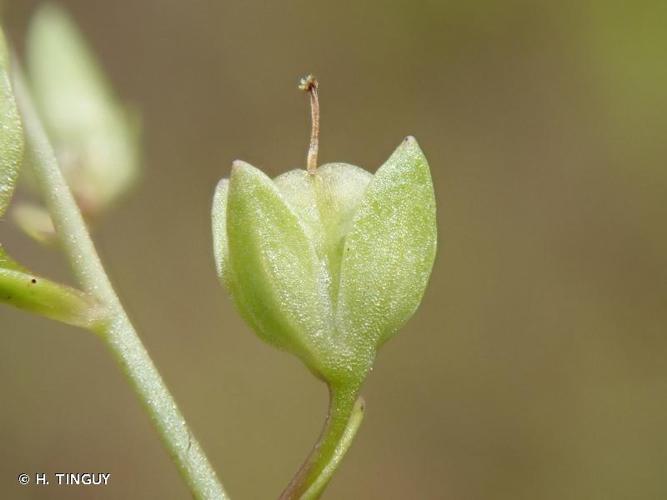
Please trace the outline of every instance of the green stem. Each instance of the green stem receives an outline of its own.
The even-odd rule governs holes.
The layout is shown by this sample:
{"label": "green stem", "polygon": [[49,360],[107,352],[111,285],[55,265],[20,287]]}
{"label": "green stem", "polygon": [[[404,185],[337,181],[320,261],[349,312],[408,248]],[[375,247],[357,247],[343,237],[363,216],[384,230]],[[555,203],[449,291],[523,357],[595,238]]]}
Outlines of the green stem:
{"label": "green stem", "polygon": [[280,497],[280,500],[313,500],[319,498],[350,446],[362,421],[364,412],[364,402],[361,397],[357,397],[358,389],[339,388],[329,387],[330,395],[329,411],[322,434],[305,462]]}
{"label": "green stem", "polygon": [[27,137],[31,146],[33,170],[36,180],[52,218],[64,250],[83,289],[99,301],[105,309],[107,319],[97,328],[140,399],[163,442],[195,498],[208,499],[224,499],[228,498],[214,471],[200,446],[189,429],[173,398],[143,345],[120,302],[101,263],[80,211],[59,167],[52,147],[34,107],[19,69],[14,67],[14,85]]}

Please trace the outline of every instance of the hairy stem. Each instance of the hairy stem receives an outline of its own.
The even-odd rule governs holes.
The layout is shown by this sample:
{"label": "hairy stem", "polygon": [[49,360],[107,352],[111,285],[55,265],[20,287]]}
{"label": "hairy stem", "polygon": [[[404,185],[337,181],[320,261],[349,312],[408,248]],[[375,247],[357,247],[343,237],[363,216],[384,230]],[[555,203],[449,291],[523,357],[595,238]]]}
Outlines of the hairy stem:
{"label": "hairy stem", "polygon": [[143,345],[118,298],[102,265],[76,202],[60,170],[52,147],[33,105],[19,69],[14,67],[14,86],[32,155],[32,166],[36,180],[52,218],[64,251],[82,288],[98,300],[104,309],[106,318],[97,328],[99,335],[103,338],[140,399],[163,442],[195,498],[208,499],[224,499],[228,498],[214,471],[200,446],[189,429],[173,398]]}
{"label": "hairy stem", "polygon": [[339,389],[330,387],[330,397],[329,412],[321,436],[308,457],[281,496],[279,500],[313,500],[319,498],[350,446],[362,421],[365,409],[363,399],[357,396],[358,391],[354,389]]}

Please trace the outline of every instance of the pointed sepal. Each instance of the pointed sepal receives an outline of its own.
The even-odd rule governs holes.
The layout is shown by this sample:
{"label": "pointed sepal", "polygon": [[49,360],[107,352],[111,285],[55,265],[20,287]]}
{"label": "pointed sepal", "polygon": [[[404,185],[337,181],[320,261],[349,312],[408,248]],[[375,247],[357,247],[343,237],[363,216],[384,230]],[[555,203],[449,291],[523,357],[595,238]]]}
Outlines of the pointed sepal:
{"label": "pointed sepal", "polygon": [[355,215],[351,231],[346,237],[343,251],[337,315],[337,326],[346,338],[361,345],[370,344],[377,347],[394,334],[417,309],[428,282],[436,252],[436,212],[434,192],[428,164],[415,139],[408,136],[373,177]]}
{"label": "pointed sepal", "polygon": [[235,161],[229,184],[226,219],[230,290],[241,313],[259,335],[267,342],[299,355],[314,372],[321,374],[326,371],[322,356],[331,339],[333,325],[325,274],[312,243],[295,213],[286,203],[273,181],[262,172],[246,163]]}

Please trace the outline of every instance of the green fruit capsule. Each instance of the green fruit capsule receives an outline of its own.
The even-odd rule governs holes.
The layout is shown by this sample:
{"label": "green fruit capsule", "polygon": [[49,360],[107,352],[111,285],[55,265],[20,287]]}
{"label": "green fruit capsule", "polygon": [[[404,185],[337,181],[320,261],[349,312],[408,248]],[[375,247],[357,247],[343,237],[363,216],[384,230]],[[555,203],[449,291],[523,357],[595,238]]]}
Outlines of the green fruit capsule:
{"label": "green fruit capsule", "polygon": [[318,376],[334,387],[361,383],[372,365],[377,349],[403,325],[417,309],[427,285],[436,252],[436,208],[432,182],[427,161],[414,138],[408,136],[374,176],[357,166],[340,163],[322,165],[312,174],[300,169],[290,171],[272,180],[258,169],[244,162],[235,162],[229,180],[223,179],[217,186],[212,210],[214,250],[218,274],[245,320],[262,339],[299,357]]}

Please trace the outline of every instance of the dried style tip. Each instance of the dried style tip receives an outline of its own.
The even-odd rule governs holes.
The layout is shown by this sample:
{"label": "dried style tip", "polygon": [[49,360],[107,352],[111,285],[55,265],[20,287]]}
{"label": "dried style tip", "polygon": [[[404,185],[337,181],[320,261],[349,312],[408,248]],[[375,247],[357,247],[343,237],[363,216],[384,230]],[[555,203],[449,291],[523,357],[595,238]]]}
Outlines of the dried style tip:
{"label": "dried style tip", "polygon": [[309,174],[313,175],[316,173],[319,142],[319,122],[320,116],[319,107],[318,90],[319,84],[314,75],[310,74],[300,80],[299,89],[310,94],[312,126],[310,144],[307,157],[307,169]]}
{"label": "dried style tip", "polygon": [[314,75],[310,74],[305,77],[301,78],[299,85],[299,89],[308,93],[313,87],[317,88],[318,84],[317,80]]}

